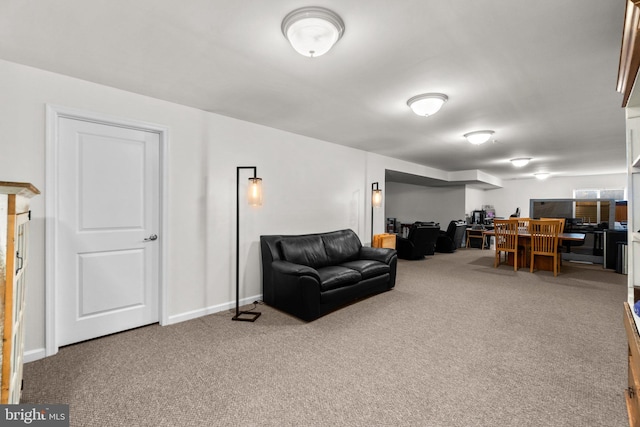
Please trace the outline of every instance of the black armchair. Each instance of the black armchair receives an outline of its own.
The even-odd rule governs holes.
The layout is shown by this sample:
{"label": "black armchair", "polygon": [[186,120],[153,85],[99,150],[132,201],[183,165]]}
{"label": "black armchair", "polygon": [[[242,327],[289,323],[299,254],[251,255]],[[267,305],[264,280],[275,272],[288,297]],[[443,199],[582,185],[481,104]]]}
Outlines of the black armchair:
{"label": "black armchair", "polygon": [[413,224],[410,228],[409,233],[407,238],[396,236],[396,249],[398,254],[398,258],[412,260],[422,259],[426,255],[434,255],[436,243],[440,231],[439,226],[431,225],[425,225]]}
{"label": "black armchair", "polygon": [[452,253],[458,248],[462,247],[462,242],[464,238],[467,225],[466,222],[460,220],[458,221],[451,221],[446,231],[441,231],[437,239],[435,251],[442,253]]}

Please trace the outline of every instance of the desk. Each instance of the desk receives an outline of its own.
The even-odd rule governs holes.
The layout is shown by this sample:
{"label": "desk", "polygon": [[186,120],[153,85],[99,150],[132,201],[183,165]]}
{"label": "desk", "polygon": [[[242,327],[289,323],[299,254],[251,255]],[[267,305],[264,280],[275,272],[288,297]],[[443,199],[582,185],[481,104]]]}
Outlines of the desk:
{"label": "desk", "polygon": [[[582,233],[558,233],[559,247],[563,241],[584,241],[586,235]],[[552,258],[536,258],[535,265],[535,269],[553,271],[553,263]],[[518,233],[518,240],[522,239],[525,247],[529,247],[531,235],[528,232]],[[483,235],[486,236],[495,236],[494,230],[484,230]],[[511,254],[508,255],[508,264],[513,265],[513,258]],[[525,255],[526,267],[529,267],[530,256]]]}
{"label": "desk", "polygon": [[485,239],[487,232],[493,230],[489,230],[482,228],[466,228],[466,242],[465,246],[468,248],[471,247],[469,242],[473,239],[481,239],[481,249],[484,249],[485,245]]}

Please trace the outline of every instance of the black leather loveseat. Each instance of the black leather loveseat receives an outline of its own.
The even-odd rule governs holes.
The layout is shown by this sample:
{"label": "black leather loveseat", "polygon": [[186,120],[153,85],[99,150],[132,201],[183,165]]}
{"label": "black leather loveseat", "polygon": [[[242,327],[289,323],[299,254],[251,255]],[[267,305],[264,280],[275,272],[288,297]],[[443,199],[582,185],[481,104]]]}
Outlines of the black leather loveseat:
{"label": "black leather loveseat", "polygon": [[397,261],[397,255],[395,249],[363,247],[357,235],[350,229],[333,232],[293,236],[271,235],[260,237],[262,262],[263,292],[263,299],[266,304],[308,321],[315,319],[337,308],[364,297],[392,289],[395,285]]}

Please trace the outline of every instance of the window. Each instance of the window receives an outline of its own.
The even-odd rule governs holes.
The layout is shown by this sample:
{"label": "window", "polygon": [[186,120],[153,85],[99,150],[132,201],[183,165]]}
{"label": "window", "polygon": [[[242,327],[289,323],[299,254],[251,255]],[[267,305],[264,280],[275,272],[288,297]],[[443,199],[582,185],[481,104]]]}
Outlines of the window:
{"label": "window", "polygon": [[591,190],[583,189],[581,190],[574,190],[574,198],[577,199],[595,199],[599,198],[599,191],[597,190]]}
{"label": "window", "polygon": [[624,189],[578,189],[574,191],[574,199],[605,199],[624,200]]}
{"label": "window", "polygon": [[[576,200],[575,207],[574,218],[580,218],[586,224],[598,224],[604,221],[610,222],[611,200],[624,200],[624,189],[609,190],[589,189],[579,189],[574,191],[574,199],[592,199],[590,200]],[[594,199],[611,199],[609,200],[592,200]]]}

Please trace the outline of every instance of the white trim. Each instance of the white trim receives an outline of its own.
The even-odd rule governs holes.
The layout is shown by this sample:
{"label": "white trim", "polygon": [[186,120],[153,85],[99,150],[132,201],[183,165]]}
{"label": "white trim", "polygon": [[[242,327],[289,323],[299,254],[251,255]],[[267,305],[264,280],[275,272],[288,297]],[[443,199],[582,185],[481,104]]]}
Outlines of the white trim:
{"label": "white trim", "polygon": [[[168,292],[167,287],[167,272],[168,264],[167,259],[170,237],[168,230],[168,155],[169,129],[164,126],[152,123],[110,116],[104,114],[92,112],[50,104],[46,104],[45,174],[45,261],[45,356],[50,356],[56,354],[58,350],[56,335],[57,328],[55,310],[57,266],[55,250],[58,235],[57,230],[58,204],[58,165],[57,151],[58,135],[58,122],[60,118],[69,118],[95,122],[112,126],[117,126],[158,133],[160,142],[160,222],[159,227],[161,235],[159,261],[159,325],[169,324],[167,301]],[[28,353],[30,354],[35,352],[39,354],[40,350],[36,350]]]}
{"label": "white trim", "polygon": [[27,363],[42,359],[46,357],[46,352],[45,348],[39,348],[34,350],[26,351],[24,352],[23,359],[24,363]]}
{"label": "white trim", "polygon": [[[211,306],[175,315],[169,317],[167,325],[174,324],[190,320],[204,316],[224,311],[235,309],[236,302],[234,300],[230,302]],[[262,301],[262,294],[249,297],[247,297],[240,300],[240,305],[245,305],[253,303],[255,301]],[[235,312],[229,314],[231,318]]]}

